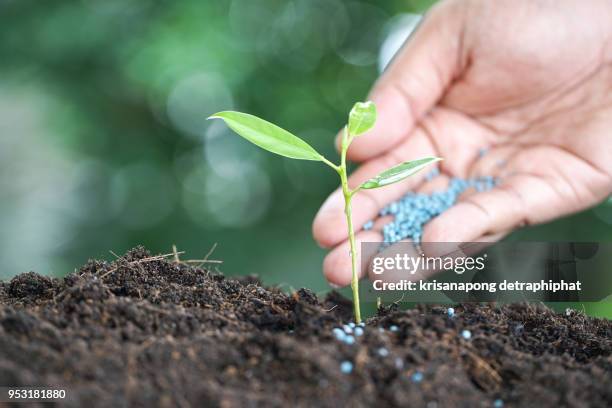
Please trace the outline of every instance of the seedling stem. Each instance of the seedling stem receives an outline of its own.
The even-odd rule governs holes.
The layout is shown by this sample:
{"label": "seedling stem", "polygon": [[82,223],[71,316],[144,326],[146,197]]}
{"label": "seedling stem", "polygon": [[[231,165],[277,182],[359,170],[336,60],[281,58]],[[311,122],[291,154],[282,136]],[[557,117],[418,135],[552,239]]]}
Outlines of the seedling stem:
{"label": "seedling stem", "polygon": [[349,133],[347,127],[344,127],[343,136],[341,146],[341,156],[340,173],[341,183],[345,205],[345,214],[347,222],[350,250],[352,273],[351,285],[353,300],[355,322],[359,324],[361,321],[359,294],[359,276],[357,268],[357,259],[355,239],[354,228],[352,218],[352,209],[351,205],[352,197],[355,192],[350,190],[348,183],[348,179],[346,165],[346,154],[349,146],[352,141],[352,137]]}

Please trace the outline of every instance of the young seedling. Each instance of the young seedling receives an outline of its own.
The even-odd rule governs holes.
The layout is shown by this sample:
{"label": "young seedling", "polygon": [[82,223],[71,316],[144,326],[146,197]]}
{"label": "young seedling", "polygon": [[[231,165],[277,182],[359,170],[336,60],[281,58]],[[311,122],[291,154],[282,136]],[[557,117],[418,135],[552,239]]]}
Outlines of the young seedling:
{"label": "young seedling", "polygon": [[340,164],[335,164],[324,157],[303,140],[287,131],[269,122],[249,114],[232,111],[225,111],[214,114],[208,119],[221,119],[235,132],[254,144],[273,153],[294,159],[317,161],[323,162],[339,174],[345,205],[345,214],[347,222],[352,270],[352,279],[351,284],[354,307],[355,322],[360,324],[361,320],[358,283],[359,277],[357,267],[355,236],[352,219],[351,200],[356,193],[363,189],[374,189],[398,182],[414,174],[428,165],[441,159],[434,157],[428,157],[399,164],[366,181],[354,189],[349,188],[346,161],[347,150],[354,139],[360,136],[372,128],[377,120],[376,108],[373,102],[358,102],[353,107],[349,115],[348,123],[343,130],[341,145]]}

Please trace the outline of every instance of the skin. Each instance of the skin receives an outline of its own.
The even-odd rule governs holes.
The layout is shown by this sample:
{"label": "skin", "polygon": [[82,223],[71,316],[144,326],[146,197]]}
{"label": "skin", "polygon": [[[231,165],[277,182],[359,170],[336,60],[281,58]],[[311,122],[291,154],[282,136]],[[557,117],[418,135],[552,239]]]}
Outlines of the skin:
{"label": "skin", "polygon": [[[457,0],[438,3],[428,14],[372,89],[369,98],[378,105],[379,118],[374,129],[356,140],[348,151],[348,158],[362,164],[349,178],[351,188],[397,163],[426,156],[438,156],[446,159],[439,167],[442,175],[431,181],[424,181],[426,171],[403,182],[381,189],[362,191],[353,198],[353,219],[357,231],[367,221],[375,218],[382,207],[411,191],[431,191],[443,187],[450,177],[470,177],[489,175],[502,179],[501,185],[488,192],[465,193],[456,205],[425,226],[423,242],[458,242],[498,240],[516,228],[546,222],[596,205],[612,193],[612,8],[610,0]],[[324,262],[324,275],[333,286],[344,286],[350,283],[351,271],[342,195],[338,189],[327,199],[316,216],[313,226],[314,238],[322,247],[331,249]],[[380,229],[385,220],[377,220],[374,230],[357,232],[356,243],[382,241]],[[478,152],[484,148],[489,152],[481,157]]]}

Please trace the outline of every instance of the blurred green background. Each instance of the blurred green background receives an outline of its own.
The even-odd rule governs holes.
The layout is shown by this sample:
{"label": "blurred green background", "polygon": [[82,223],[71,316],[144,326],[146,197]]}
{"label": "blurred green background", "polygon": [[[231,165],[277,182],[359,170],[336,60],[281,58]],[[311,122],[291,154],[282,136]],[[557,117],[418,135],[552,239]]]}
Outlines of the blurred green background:
{"label": "blurred green background", "polygon": [[[337,180],[329,169],[316,163],[290,161],[263,152],[234,135],[222,124],[204,120],[211,113],[225,109],[246,111],[268,119],[299,134],[325,155],[334,157],[332,140],[354,102],[363,98],[384,65],[433,1],[255,0],[209,1],[89,0],[74,1],[0,0],[0,277],[4,279],[28,270],[63,276],[92,257],[111,259],[110,250],[120,253],[140,243],[155,252],[169,252],[174,243],[191,258],[201,257],[218,242],[213,258],[225,261],[220,269],[228,275],[258,273],[267,284],[278,283],[320,291],[328,289],[320,271],[324,252],[311,240],[310,223],[321,202],[336,186]],[[515,234],[515,239],[612,241],[612,204],[610,200],[594,210]]]}

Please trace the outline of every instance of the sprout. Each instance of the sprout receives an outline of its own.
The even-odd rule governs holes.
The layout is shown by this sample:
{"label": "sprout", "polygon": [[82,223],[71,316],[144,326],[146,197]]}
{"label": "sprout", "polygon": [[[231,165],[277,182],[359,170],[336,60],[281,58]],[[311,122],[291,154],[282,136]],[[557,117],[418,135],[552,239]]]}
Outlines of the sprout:
{"label": "sprout", "polygon": [[398,182],[414,174],[428,165],[442,159],[431,157],[401,163],[364,182],[355,189],[349,189],[346,161],[346,155],[348,148],[354,139],[362,135],[373,127],[377,118],[376,108],[373,102],[359,102],[354,105],[349,115],[348,125],[344,127],[342,138],[340,164],[335,164],[328,160],[302,139],[279,127],[255,116],[239,112],[229,111],[220,112],[213,115],[208,119],[222,119],[233,130],[238,134],[259,147],[282,156],[295,159],[323,162],[337,172],[340,178],[343,196],[345,201],[345,214],[347,222],[352,268],[352,278],[351,283],[354,308],[355,321],[358,325],[361,321],[356,253],[355,237],[352,219],[351,200],[356,193],[363,189],[374,189]]}

